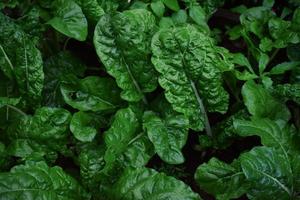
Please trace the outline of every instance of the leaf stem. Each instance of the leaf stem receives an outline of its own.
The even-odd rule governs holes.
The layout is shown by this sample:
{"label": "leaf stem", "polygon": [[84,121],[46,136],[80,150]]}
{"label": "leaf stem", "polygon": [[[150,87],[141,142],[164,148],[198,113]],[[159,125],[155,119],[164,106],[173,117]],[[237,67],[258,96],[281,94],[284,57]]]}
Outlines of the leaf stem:
{"label": "leaf stem", "polygon": [[271,56],[267,64],[267,66],[271,63],[280,50],[281,49],[276,49]]}
{"label": "leaf stem", "polygon": [[194,82],[192,81],[191,80],[191,85],[194,92],[196,96],[196,98],[201,110],[204,117],[204,121],[206,133],[208,136],[213,137],[213,135],[209,121],[205,107],[203,103],[202,99],[201,99]]}
{"label": "leaf stem", "polygon": [[25,113],[21,110],[14,106],[8,105],[6,105],[7,107],[13,110],[26,117],[27,116],[26,113]]}
{"label": "leaf stem", "polygon": [[143,132],[139,134],[131,140],[129,141],[127,146],[131,145],[133,143],[144,135],[144,133]]}
{"label": "leaf stem", "polygon": [[0,48],[3,54],[11,69],[12,70],[14,70],[14,68],[12,64],[5,51],[2,45],[0,43]]}

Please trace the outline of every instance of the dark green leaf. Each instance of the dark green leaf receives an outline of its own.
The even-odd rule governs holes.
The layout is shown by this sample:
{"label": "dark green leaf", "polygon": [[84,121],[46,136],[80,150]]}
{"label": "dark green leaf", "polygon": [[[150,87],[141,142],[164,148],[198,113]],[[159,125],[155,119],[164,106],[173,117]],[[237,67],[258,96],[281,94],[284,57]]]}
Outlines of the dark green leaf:
{"label": "dark green leaf", "polygon": [[144,121],[143,125],[145,130],[147,133],[150,140],[154,144],[155,150],[162,159],[166,162],[170,164],[180,164],[184,162],[184,157],[181,151],[187,140],[188,132],[188,121],[183,115],[178,115],[170,116],[164,119],[162,119],[153,112],[149,111],[145,112],[143,121]]}
{"label": "dark green leaf", "polygon": [[145,103],[144,93],[152,92],[157,87],[156,73],[151,63],[150,58],[151,53],[150,44],[152,35],[155,30],[155,18],[149,11],[141,9],[134,10],[129,10],[122,13],[118,13],[113,16],[105,15],[100,19],[96,27],[94,37],[94,44],[99,57],[105,66],[108,73],[116,78],[118,86],[123,89],[121,96],[124,100],[136,102],[144,98]]}
{"label": "dark green leaf", "polygon": [[121,105],[120,92],[114,81],[110,78],[103,78],[95,76],[90,76],[80,80],[74,77],[72,81],[65,80],[61,86],[61,92],[65,102],[74,108],[83,111],[95,111],[93,112],[102,111],[115,109]]}
{"label": "dark green leaf", "polygon": [[198,194],[194,193],[189,187],[182,182],[172,177],[167,176],[163,173],[159,173],[151,169],[143,168],[139,168],[135,169],[130,169],[126,171],[114,186],[114,200],[120,200],[125,198],[128,200],[142,200],[146,199],[157,200],[170,200],[168,199],[177,200],[199,200],[201,199]]}
{"label": "dark green leaf", "polygon": [[213,157],[209,162],[201,165],[197,170],[195,176],[196,181],[197,181],[201,188],[210,193],[216,195],[218,200],[226,200],[238,198],[247,192],[249,185],[241,169],[240,165],[238,161],[231,165],[225,163]]}
{"label": "dark green leaf", "polygon": [[49,106],[58,107],[62,107],[65,103],[63,99],[62,95],[60,91],[60,86],[63,81],[68,79],[67,78],[69,74],[76,76],[83,76],[85,71],[86,67],[80,60],[68,51],[62,51],[46,60],[44,64],[45,82],[43,90],[43,104]]}
{"label": "dark green leaf", "polygon": [[263,118],[267,117],[272,119],[284,125],[290,118],[290,113],[288,109],[285,105],[278,101],[273,97],[272,97],[270,93],[260,85],[257,84],[252,81],[247,81],[242,88],[242,96],[243,94],[244,103],[246,106],[250,114],[254,116],[259,118]]}
{"label": "dark green leaf", "polygon": [[174,11],[178,11],[180,8],[178,2],[178,0],[162,0],[165,5],[169,8]]}
{"label": "dark green leaf", "polygon": [[[152,61],[156,69],[160,74],[159,81],[160,85],[165,89],[165,95],[167,99],[172,105],[174,110],[185,115],[190,121],[191,127],[195,130],[202,130],[204,127],[206,110],[210,112],[218,112],[222,113],[226,112],[228,104],[228,95],[222,86],[222,79],[221,74],[224,66],[231,67],[225,62],[217,51],[219,47],[214,46],[212,39],[199,31],[195,27],[187,25],[183,27],[163,29],[156,34],[152,41],[152,48],[153,54]],[[208,53],[210,56],[206,56]]]}
{"label": "dark green leaf", "polygon": [[28,163],[24,165],[15,166],[10,172],[0,173],[0,195],[1,199],[10,200],[29,200],[27,199],[36,200],[51,200],[55,199],[60,200],[87,200],[91,197],[86,193],[75,179],[68,175],[59,167],[55,167],[49,168],[45,163],[41,162],[42,163]]}
{"label": "dark green leaf", "polygon": [[138,117],[135,113],[131,108],[125,108],[127,109],[122,109],[117,112],[111,126],[104,134],[105,143],[107,148],[105,155],[106,166],[105,171],[113,168],[117,160],[122,160],[121,164],[124,166],[132,166],[137,167],[144,166],[152,156],[152,151],[150,142],[144,135],[141,129],[141,125],[139,121]]}
{"label": "dark green leaf", "polygon": [[262,147],[257,147],[247,153],[242,154],[240,158],[242,169],[247,179],[253,183],[251,189],[247,192],[249,199],[265,199],[276,200],[280,199],[284,200],[293,199],[292,182],[293,176],[290,172],[289,164],[287,162],[286,158],[283,154],[272,148]]}
{"label": "dark green leaf", "polygon": [[79,111],[73,115],[70,125],[70,129],[73,134],[75,138],[83,142],[91,142],[95,137],[98,131],[97,129],[99,128],[99,122],[97,122],[97,120],[96,115],[89,114],[81,111]]}

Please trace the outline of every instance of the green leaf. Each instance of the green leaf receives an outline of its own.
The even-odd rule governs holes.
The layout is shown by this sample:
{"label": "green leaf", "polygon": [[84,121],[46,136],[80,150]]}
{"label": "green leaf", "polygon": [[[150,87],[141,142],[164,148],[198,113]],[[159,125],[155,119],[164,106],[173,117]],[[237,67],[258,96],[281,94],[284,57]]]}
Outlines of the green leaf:
{"label": "green leaf", "polygon": [[88,28],[87,21],[80,7],[72,0],[55,0],[53,4],[54,10],[53,15],[54,17],[47,22],[50,25],[55,29],[65,35],[80,41],[85,41],[87,36]]}
{"label": "green leaf", "polygon": [[242,169],[247,179],[253,183],[251,188],[247,194],[250,199],[268,199],[273,200],[282,199],[284,200],[293,199],[292,182],[293,176],[290,172],[289,165],[284,154],[272,148],[262,147],[256,147],[249,152],[242,154],[240,158]]}
{"label": "green leaf", "polygon": [[288,58],[292,61],[300,61],[300,56],[298,52],[300,51],[300,44],[295,44],[297,45],[291,45],[287,47],[287,52]]}
{"label": "green leaf", "polygon": [[159,25],[160,29],[169,28],[175,26],[174,21],[173,22],[172,18],[168,17],[162,17],[160,21],[159,20]]}
{"label": "green leaf", "polygon": [[99,111],[111,110],[115,109],[121,105],[120,92],[113,79],[109,78],[103,78],[95,76],[89,76],[85,78],[80,80],[74,77],[71,77],[71,80],[65,80],[61,85],[61,92],[65,102],[74,108],[83,111],[92,111],[96,112]]}
{"label": "green leaf", "polygon": [[129,169],[125,172],[114,186],[113,193],[114,198],[112,199],[120,200],[125,198],[129,200],[142,200],[146,199],[157,200],[166,200],[170,199],[175,200],[199,200],[201,199],[198,194],[194,193],[189,187],[182,182],[172,177],[166,176],[165,174],[156,172],[155,170],[144,168],[139,168],[135,169]]}
{"label": "green leaf", "polygon": [[143,125],[145,130],[147,133],[149,138],[154,145],[155,150],[158,154],[162,160],[170,164],[180,164],[184,162],[184,157],[181,151],[187,140],[188,132],[188,120],[184,116],[180,115],[169,116],[164,119],[162,119],[153,112],[149,111],[145,112],[143,121],[144,121]]}
{"label": "green leaf", "polygon": [[160,1],[155,1],[157,2],[153,2],[150,4],[151,8],[157,17],[161,17],[159,18],[163,17],[165,11],[165,7],[163,3]]}
{"label": "green leaf", "polygon": [[101,145],[92,145],[88,144],[90,145],[85,145],[79,155],[78,160],[80,168],[80,175],[83,181],[83,183],[89,187],[89,189],[93,188],[98,191],[96,177],[98,176],[105,165],[104,156],[105,150],[104,145],[100,146]]}
{"label": "green leaf", "polygon": [[264,32],[266,31],[266,26],[271,18],[275,16],[275,12],[274,14],[269,8],[265,7],[252,7],[244,12],[240,17],[240,19],[241,23],[247,32],[251,32],[253,33],[261,39],[265,36]]}
{"label": "green leaf", "polygon": [[67,79],[67,75],[72,74],[75,76],[83,76],[85,71],[86,67],[80,60],[68,51],[62,51],[57,54],[48,58],[44,64],[45,82],[43,90],[43,104],[47,106],[58,107],[62,107],[65,103],[63,99],[62,95],[60,91],[60,86],[63,81]]}
{"label": "green leaf", "polygon": [[280,85],[280,84],[275,86],[272,92],[273,92],[274,95],[279,97],[284,98],[284,101],[291,100],[295,102],[299,105],[300,105],[300,84],[286,84]]}
{"label": "green leaf", "polygon": [[97,23],[101,16],[105,14],[104,10],[103,9],[100,5],[98,1],[96,0],[75,0],[78,4],[82,10],[84,14],[89,21],[90,22],[94,25]]}
{"label": "green leaf", "polygon": [[242,93],[244,101],[244,103],[246,106],[250,114],[258,118],[263,118],[267,117],[272,119],[279,123],[283,124],[283,125],[291,118],[290,113],[288,109],[285,105],[278,101],[273,97],[272,97],[270,93],[260,85],[259,85],[252,81],[248,81],[243,85],[242,89]]}
{"label": "green leaf", "polygon": [[0,108],[1,108],[8,105],[12,106],[16,106],[20,101],[20,98],[12,98],[4,97],[0,97]]}
{"label": "green leaf", "polygon": [[269,62],[269,56],[266,54],[262,53],[260,56],[259,61],[259,74],[262,74],[266,68]]}
{"label": "green leaf", "polygon": [[61,168],[56,166],[51,168],[47,166],[43,161],[39,163],[28,163],[25,165],[19,165],[14,167],[10,172],[0,173],[0,195],[2,199],[11,200],[19,199],[21,200],[25,200],[29,199],[34,200],[50,200],[54,199],[61,200],[87,200],[91,197],[86,193],[75,179],[65,173]]}
{"label": "green leaf", "polygon": [[67,142],[68,133],[68,129],[71,118],[71,114],[67,110],[58,108],[53,108],[43,107],[36,110],[34,116],[26,116],[18,120],[13,123],[8,127],[6,135],[7,139],[11,142],[11,152],[15,152],[14,156],[26,157],[38,149],[39,152],[42,152],[48,149],[52,151],[58,151],[62,150]]}
{"label": "green leaf", "polygon": [[173,20],[175,24],[183,24],[187,22],[188,16],[186,11],[182,9],[180,10],[179,11],[172,14],[172,20]]}
{"label": "green leaf", "polygon": [[102,62],[105,66],[108,73],[116,79],[118,85],[122,90],[121,97],[127,101],[136,102],[142,99],[146,102],[144,95],[144,93],[152,92],[156,89],[157,85],[156,73],[150,61],[151,50],[150,48],[151,38],[155,30],[155,18],[149,11],[142,9],[137,9],[135,10],[128,10],[121,13],[117,13],[113,16],[109,15],[104,15],[99,21],[96,27],[94,35],[94,44],[98,55]]}
{"label": "green leaf", "polygon": [[208,122],[205,120],[206,110],[210,112],[216,112],[225,113],[227,109],[229,96],[222,86],[222,70],[228,66],[217,51],[219,47],[214,46],[211,38],[199,31],[193,26],[189,25],[182,27],[163,29],[154,36],[152,42],[152,48],[153,54],[152,61],[156,69],[160,73],[159,82],[164,89],[166,98],[172,105],[174,110],[185,115],[189,119],[192,129],[197,130],[203,130],[204,124]]}
{"label": "green leaf", "polygon": [[192,6],[189,10],[189,15],[193,20],[196,24],[203,26],[207,26],[206,21],[207,23],[207,19],[206,14],[204,10],[201,6]]}
{"label": "green leaf", "polygon": [[234,126],[236,130],[239,135],[245,137],[255,135],[259,136],[261,139],[261,143],[265,146],[278,148],[287,155],[290,152],[295,150],[296,148],[293,144],[293,140],[295,140],[295,133],[293,133],[290,129],[284,128],[283,128],[278,125],[273,121],[269,119],[252,118],[252,120],[251,121],[239,120],[235,120],[234,122]]}
{"label": "green leaf", "polygon": [[178,0],[162,0],[165,5],[170,9],[177,12],[180,8],[178,2]]}
{"label": "green leaf", "polygon": [[263,0],[263,6],[265,7],[272,8],[275,2],[275,0]]}
{"label": "green leaf", "polygon": [[73,115],[70,125],[70,129],[76,139],[83,142],[91,142],[95,137],[98,131],[100,123],[99,122],[95,115],[90,114],[80,111]]}
{"label": "green leaf", "polygon": [[241,196],[247,192],[249,186],[250,186],[241,170],[240,163],[237,161],[235,161],[235,164],[230,165],[223,162],[213,157],[209,162],[201,165],[198,168],[195,175],[195,178],[200,187],[211,194],[215,195],[218,200],[224,200],[235,199]]}
{"label": "green leaf", "polygon": [[149,140],[144,137],[144,133],[141,132],[141,125],[139,121],[138,117],[135,113],[131,108],[126,108],[118,111],[115,116],[111,126],[104,134],[104,140],[107,148],[104,158],[106,162],[105,170],[109,170],[113,168],[117,161],[121,161],[122,166],[132,166],[136,167],[144,166],[152,156],[152,150],[149,144]]}
{"label": "green leaf", "polygon": [[0,34],[0,62],[1,66],[0,69],[2,69],[7,77],[14,78],[18,86],[18,90],[21,94],[22,100],[26,101],[27,106],[37,107],[40,103],[44,80],[43,65],[42,57],[40,51],[36,47],[36,41],[22,31],[18,25],[14,24],[12,20],[0,13],[0,23],[3,28]]}
{"label": "green leaf", "polygon": [[295,69],[296,67],[300,67],[300,62],[285,62],[281,63],[275,66],[271,69],[269,73],[273,75],[276,75],[286,73],[284,72],[289,71]]}

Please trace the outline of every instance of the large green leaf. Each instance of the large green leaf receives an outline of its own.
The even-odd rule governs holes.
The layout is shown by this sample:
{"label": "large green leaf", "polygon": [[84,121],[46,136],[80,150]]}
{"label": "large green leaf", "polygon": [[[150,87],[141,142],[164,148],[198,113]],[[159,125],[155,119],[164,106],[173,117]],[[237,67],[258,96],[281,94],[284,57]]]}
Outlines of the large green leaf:
{"label": "large green leaf", "polygon": [[262,85],[258,85],[253,81],[248,81],[243,85],[242,89],[242,93],[244,101],[245,104],[250,114],[258,118],[262,118],[267,117],[272,119],[276,121],[284,126],[286,122],[290,119],[290,113],[288,109],[285,105],[278,101],[273,97],[271,95],[266,89],[264,89]]}
{"label": "large green leaf", "polygon": [[94,44],[98,55],[102,62],[105,66],[108,73],[116,79],[118,85],[122,90],[121,97],[126,100],[136,102],[144,98],[145,103],[144,93],[152,92],[156,88],[157,84],[156,73],[150,61],[151,52],[150,45],[152,36],[155,30],[155,18],[149,11],[141,9],[134,10],[129,10],[122,13],[118,13],[112,16],[110,15],[105,15],[101,17],[96,27],[94,35]]}
{"label": "large green leaf", "polygon": [[130,166],[137,167],[144,166],[149,160],[153,154],[151,143],[148,138],[146,138],[144,133],[142,133],[141,124],[136,113],[130,108],[125,108],[127,109],[122,109],[117,112],[111,126],[104,134],[105,143],[107,148],[105,155],[106,166],[106,170],[112,169],[117,162],[121,162],[121,166]]}
{"label": "large green leaf", "polygon": [[23,98],[29,106],[35,107],[39,105],[41,98],[41,93],[43,88],[44,78],[42,57],[40,51],[36,47],[36,41],[22,31],[18,25],[14,24],[12,20],[0,13],[0,22],[1,26],[0,39],[0,61],[1,65],[0,68],[5,74],[5,75],[11,79],[15,79],[17,83],[19,91]]}
{"label": "large green leaf", "polygon": [[291,144],[293,144],[293,140],[295,140],[296,135],[293,130],[292,128],[287,128],[289,127],[282,128],[275,122],[269,119],[254,118],[253,117],[251,121],[240,120],[236,120],[233,122],[237,133],[238,134],[244,137],[255,135],[261,137],[261,141],[263,145],[270,147],[274,147],[279,148],[287,154],[291,150],[295,150],[295,147]]}
{"label": "large green leaf", "polygon": [[230,67],[223,59],[219,53],[221,48],[214,46],[212,39],[192,26],[188,25],[182,27],[163,29],[154,36],[152,42],[152,48],[153,54],[152,61],[156,69],[160,74],[159,81],[160,85],[165,89],[165,95],[167,99],[172,105],[174,110],[185,115],[190,121],[192,129],[197,130],[202,130],[207,122],[206,115],[206,110],[210,112],[216,112],[225,113],[228,106],[229,97],[222,85],[222,78],[221,73],[224,68]]}
{"label": "large green leaf", "polygon": [[88,31],[88,26],[87,21],[81,9],[78,4],[77,4],[72,0],[55,0],[53,4],[53,18],[48,21],[47,23],[49,24],[58,31],[68,36],[77,40],[82,41],[86,40],[87,35]]}
{"label": "large green leaf", "polygon": [[[253,176],[254,179],[258,179],[266,186],[261,186],[261,190],[255,189],[257,187],[252,187],[253,191],[262,192],[258,195],[264,195],[264,190],[270,190],[270,192],[274,194],[278,192],[281,193],[289,193],[290,196],[294,195],[293,193],[298,191],[299,189],[295,187],[300,179],[299,172],[297,172],[298,168],[293,166],[299,166],[300,158],[294,155],[299,155],[300,150],[297,141],[299,137],[293,127],[286,127],[282,128],[269,119],[253,119],[250,121],[236,120],[234,123],[237,133],[242,136],[258,135],[261,139],[261,143],[265,146],[260,149],[253,150],[253,152],[249,154],[245,153],[241,160],[243,168],[243,171],[248,170],[252,170],[245,173],[247,177]],[[268,187],[274,187],[274,184],[269,182],[272,180],[278,188],[273,190]],[[252,174],[254,169],[255,170],[262,172],[258,174]],[[280,180],[284,182],[285,188],[280,184]],[[274,169],[278,170],[278,173],[274,173]],[[288,199],[282,194],[283,195],[282,199]],[[271,174],[270,177],[265,174]],[[280,178],[278,183],[276,179]]]}
{"label": "large green leaf", "polygon": [[67,110],[58,108],[53,108],[43,107],[36,110],[34,116],[25,116],[19,120],[15,122],[8,127],[6,135],[8,140],[10,143],[10,153],[15,156],[24,158],[28,156],[36,151],[41,153],[42,155],[44,151],[49,152],[53,152],[62,150],[67,142],[68,133],[68,129],[71,118],[71,114]]}
{"label": "large green leaf", "polygon": [[[242,169],[247,179],[252,182],[252,188],[247,192],[249,199],[265,199],[276,200],[280,199],[284,200],[293,199],[293,176],[294,175],[290,174],[289,163],[284,155],[279,151],[273,148],[261,147],[257,147],[247,153],[242,154],[240,158]],[[294,188],[297,190],[299,188]]]}
{"label": "large green leaf", "polygon": [[187,140],[188,132],[188,120],[182,115],[178,115],[170,116],[164,119],[162,119],[152,111],[149,111],[144,113],[143,125],[146,132],[149,138],[154,145],[155,150],[162,159],[166,162],[170,164],[180,164],[184,162],[184,157],[181,151]]}
{"label": "large green leaf", "polygon": [[194,193],[189,187],[182,182],[172,177],[166,176],[165,174],[156,172],[155,170],[144,168],[139,168],[135,169],[128,169],[122,176],[114,186],[114,198],[112,199],[119,200],[123,199],[130,200],[143,200],[147,199],[156,200],[199,200],[201,199],[198,194]]}
{"label": "large green leaf", "polygon": [[19,165],[14,167],[10,172],[0,173],[0,199],[11,200],[17,200],[15,199],[24,200],[54,200],[52,199],[61,200],[86,200],[90,199],[89,195],[86,193],[75,179],[68,175],[59,167],[55,167],[49,168],[45,163],[41,162],[39,163],[28,163],[25,165]]}
{"label": "large green leaf", "polygon": [[208,192],[215,195],[218,200],[227,200],[240,197],[247,192],[249,185],[245,179],[245,176],[241,170],[240,165],[238,161],[235,162],[235,165],[230,165],[223,162],[213,157],[209,162],[201,165],[198,168],[195,175],[195,178],[200,187],[204,189]]}
{"label": "large green leaf", "polygon": [[64,80],[60,87],[62,95],[66,103],[73,107],[73,108],[77,109],[81,111],[95,111],[93,112],[99,111],[112,110],[118,108],[122,102],[120,98],[120,92],[113,79],[109,78],[105,78],[94,76],[89,76],[84,78],[80,80],[73,76],[70,76],[68,79]]}

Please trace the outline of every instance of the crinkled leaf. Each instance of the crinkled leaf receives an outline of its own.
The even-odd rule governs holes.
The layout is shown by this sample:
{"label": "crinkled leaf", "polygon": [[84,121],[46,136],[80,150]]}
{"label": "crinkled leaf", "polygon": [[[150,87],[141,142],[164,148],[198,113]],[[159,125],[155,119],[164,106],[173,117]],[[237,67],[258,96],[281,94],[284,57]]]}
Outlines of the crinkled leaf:
{"label": "crinkled leaf", "polygon": [[36,149],[39,149],[39,152],[43,152],[42,149],[48,149],[54,151],[59,151],[63,149],[63,145],[67,144],[68,129],[71,118],[71,114],[67,110],[58,108],[53,108],[43,107],[36,110],[34,116],[25,116],[19,120],[16,121],[9,126],[7,130],[7,137],[11,144],[11,152],[15,152],[16,156],[26,157]]}
{"label": "crinkled leaf", "polygon": [[144,168],[139,168],[135,169],[129,169],[125,172],[114,186],[114,199],[119,200],[119,199],[136,200],[142,200],[146,199],[157,200],[170,200],[168,199],[177,200],[199,200],[201,199],[198,194],[194,193],[189,187],[182,182],[172,177],[166,176],[165,174],[156,172],[155,170]]}
{"label": "crinkled leaf", "polygon": [[67,36],[73,38],[77,40],[82,41],[86,40],[88,29],[87,31],[88,27],[87,21],[81,9],[78,4],[77,4],[72,0],[55,0],[53,4],[53,18],[46,22],[58,31]]}
{"label": "crinkled leaf", "polygon": [[100,77],[94,76],[89,76],[85,78],[80,80],[75,77],[70,77],[72,79],[64,80],[60,87],[62,95],[66,103],[73,107],[73,108],[77,109],[81,111],[102,111],[115,109],[120,106],[122,102],[119,96],[120,92],[113,79],[109,78]]}
{"label": "crinkled leaf", "polygon": [[201,165],[198,168],[195,175],[195,179],[200,186],[202,188],[206,191],[216,196],[217,200],[226,200],[238,198],[247,192],[249,185],[239,165],[240,165],[238,161],[234,164],[230,165],[223,162],[213,157],[209,162]]}
{"label": "crinkled leaf", "polygon": [[126,166],[132,166],[137,167],[144,166],[152,156],[152,149],[151,145],[148,140],[141,131],[141,125],[139,121],[138,117],[135,113],[131,108],[126,108],[118,111],[115,116],[111,126],[104,134],[104,138],[107,149],[105,153],[106,169],[104,170],[109,170],[116,166],[113,166],[122,160],[121,165]]}
{"label": "crinkled leaf", "polygon": [[291,100],[295,102],[299,105],[300,105],[300,84],[278,84],[280,85],[276,85],[272,91],[273,94],[278,97],[283,98],[284,101],[289,100]]}
{"label": "crinkled leaf", "polygon": [[110,15],[104,15],[99,21],[96,27],[94,35],[94,44],[98,55],[104,65],[105,65],[107,72],[115,78],[119,87],[123,90],[121,94],[122,98],[128,101],[132,101],[136,102],[140,100],[144,97],[144,93],[152,92],[157,87],[156,73],[150,61],[151,50],[150,48],[151,38],[155,30],[155,18],[149,11],[142,9],[137,9],[135,10],[129,10],[122,13],[118,13],[112,16]]}
{"label": "crinkled leaf", "polygon": [[7,77],[15,79],[18,85],[18,89],[20,93],[26,102],[30,106],[37,107],[40,103],[44,80],[43,66],[42,57],[40,51],[36,47],[36,42],[21,30],[21,29],[18,25],[14,24],[12,20],[0,13],[0,22],[2,29],[0,33],[0,61],[1,65],[0,69],[2,69]]}
{"label": "crinkled leaf", "polygon": [[90,199],[89,195],[86,193],[75,179],[65,173],[61,168],[56,166],[51,168],[41,161],[40,163],[28,163],[25,165],[19,165],[14,167],[10,172],[0,173],[0,195],[1,199],[9,200],[13,200],[17,199],[22,200],[51,200],[55,199],[60,200],[86,200]]}
{"label": "crinkled leaf", "polygon": [[162,119],[153,112],[149,111],[145,112],[143,120],[143,126],[149,138],[154,145],[155,150],[162,159],[166,162],[170,164],[180,164],[184,162],[184,157],[181,151],[187,140],[188,132],[188,121],[183,115],[178,115],[170,116],[164,119]]}
{"label": "crinkled leaf", "polygon": [[80,175],[83,181],[83,183],[87,185],[89,189],[93,188],[96,190],[98,189],[96,185],[97,185],[96,177],[98,176],[105,165],[104,157],[105,149],[103,145],[102,146],[98,145],[86,145],[80,153],[78,159],[80,170]]}
{"label": "crinkled leaf", "polygon": [[156,69],[160,74],[159,81],[160,85],[165,89],[165,95],[167,99],[172,105],[174,110],[185,115],[190,121],[191,127],[195,130],[202,130],[204,126],[204,119],[205,107],[210,112],[218,112],[223,113],[227,111],[229,97],[222,85],[222,81],[221,70],[224,66],[228,66],[217,51],[218,47],[214,46],[212,39],[192,26],[188,25],[183,27],[163,29],[154,36],[152,42],[152,48],[153,54],[152,61]]}
{"label": "crinkled leaf", "polygon": [[101,16],[105,14],[105,13],[103,9],[100,5],[98,1],[96,0],[76,0],[76,2],[81,8],[83,12],[89,21],[90,22],[94,25],[97,23]]}

